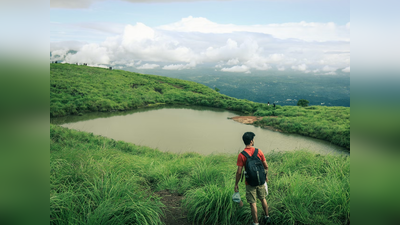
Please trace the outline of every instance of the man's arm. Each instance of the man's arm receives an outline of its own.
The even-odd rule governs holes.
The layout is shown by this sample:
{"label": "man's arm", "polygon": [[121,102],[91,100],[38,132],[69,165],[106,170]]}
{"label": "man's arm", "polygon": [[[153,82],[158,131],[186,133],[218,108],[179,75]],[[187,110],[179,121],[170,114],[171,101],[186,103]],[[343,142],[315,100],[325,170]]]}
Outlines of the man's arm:
{"label": "man's arm", "polygon": [[266,176],[266,182],[268,182],[268,165],[266,161],[263,161],[263,165],[265,170]]}
{"label": "man's arm", "polygon": [[234,187],[235,192],[238,192],[239,191],[238,186],[239,181],[240,181],[242,170],[243,167],[242,166],[238,166],[237,173],[236,171],[236,176],[235,189]]}

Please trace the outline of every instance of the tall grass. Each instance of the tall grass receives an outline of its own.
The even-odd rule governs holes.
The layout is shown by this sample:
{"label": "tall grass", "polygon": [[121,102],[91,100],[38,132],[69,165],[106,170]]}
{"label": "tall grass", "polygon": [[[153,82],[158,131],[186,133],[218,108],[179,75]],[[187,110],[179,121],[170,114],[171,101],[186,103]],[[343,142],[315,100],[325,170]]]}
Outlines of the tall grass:
{"label": "tall grass", "polygon": [[[204,156],[194,153],[173,154],[106,138],[51,125],[50,132],[50,224],[161,224],[163,204],[154,192],[165,189],[184,195],[183,207],[187,209],[189,221],[199,224],[248,224],[251,220],[250,209],[245,199],[245,184],[240,182],[240,193],[245,204],[242,208],[232,201],[236,166],[236,155],[221,154]],[[265,153],[269,167],[269,194],[267,198],[270,209],[270,215],[277,224],[347,224],[350,220],[350,157],[317,155],[306,151]],[[259,217],[263,211],[260,203],[257,202]]]}
{"label": "tall grass", "polygon": [[256,125],[263,126],[272,126],[288,133],[297,133],[303,135],[326,140],[336,145],[350,149],[350,107],[337,107],[315,106],[308,107],[288,106],[280,107],[280,106],[275,109],[268,107],[264,110],[260,109],[253,114],[259,116],[266,116],[262,120],[254,122]]}
{"label": "tall grass", "polygon": [[[226,181],[221,185],[213,184],[205,185],[205,186],[189,190],[186,193],[186,197],[183,202],[184,206],[188,211],[188,219],[197,224],[208,224],[212,225],[219,224],[238,224],[251,221],[250,207],[246,206],[242,208],[236,203],[232,201],[232,197],[234,184],[231,179],[230,181]],[[245,196],[245,192],[240,190],[241,196]]]}

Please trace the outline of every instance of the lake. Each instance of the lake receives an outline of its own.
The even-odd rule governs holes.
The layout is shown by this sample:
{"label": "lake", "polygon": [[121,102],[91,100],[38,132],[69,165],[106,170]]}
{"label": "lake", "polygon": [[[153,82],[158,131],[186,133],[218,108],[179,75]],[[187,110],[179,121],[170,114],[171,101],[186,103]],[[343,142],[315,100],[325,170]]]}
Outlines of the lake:
{"label": "lake", "polygon": [[240,123],[234,121],[227,118],[240,115],[236,112],[232,112],[220,109],[200,107],[170,106],[164,106],[162,107],[141,109],[132,111],[108,113],[88,113],[83,116],[71,116],[59,118],[52,118],[51,123],[57,124],[68,128],[92,133],[96,135],[100,135],[114,139],[158,149],[162,151],[167,151],[176,153],[189,152],[196,152],[205,155],[216,153],[224,153],[237,154],[245,148],[241,138],[244,133],[250,131],[255,133],[255,147],[261,149],[264,153],[272,151],[290,151],[298,149],[307,149],[313,152],[324,154],[349,154],[347,149],[332,144],[326,141],[294,134],[287,134]]}

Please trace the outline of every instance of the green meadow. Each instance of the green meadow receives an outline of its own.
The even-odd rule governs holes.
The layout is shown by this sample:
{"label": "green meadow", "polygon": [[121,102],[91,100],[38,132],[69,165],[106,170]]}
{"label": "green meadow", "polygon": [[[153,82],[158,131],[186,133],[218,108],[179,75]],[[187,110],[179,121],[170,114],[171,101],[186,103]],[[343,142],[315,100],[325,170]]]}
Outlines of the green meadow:
{"label": "green meadow", "polygon": [[[195,153],[174,154],[153,149],[65,128],[50,124],[50,224],[162,224],[163,211],[165,207],[155,192],[165,190],[183,195],[182,207],[187,208],[187,219],[194,224],[249,224],[251,220],[250,209],[246,203],[244,183],[240,183],[240,193],[245,204],[243,209],[231,200],[234,187],[237,155],[215,154],[206,156]],[[280,106],[274,108],[265,104],[229,97],[198,83],[152,75],[147,75],[123,71],[64,64],[50,64],[50,116],[82,115],[88,112],[108,112],[150,107],[162,104],[206,106],[232,110],[248,115],[263,116],[256,126],[272,126],[285,132],[301,134],[326,140],[350,149],[350,108],[312,106],[308,107]],[[275,224],[350,224],[350,156],[318,155],[303,149],[291,152],[273,152],[265,155],[269,166],[269,194],[267,198],[271,216]],[[261,217],[262,207],[258,202],[258,212]]]}
{"label": "green meadow", "polygon": [[274,110],[267,106],[267,110],[258,110],[253,114],[259,116],[265,116],[262,120],[256,122],[255,125],[260,126],[272,126],[285,132],[290,133],[295,133],[328,141],[336,145],[350,149],[350,107],[338,107],[316,106],[303,107],[291,106],[278,107]]}
{"label": "green meadow", "polygon": [[[177,154],[161,152],[153,149],[65,128],[58,126],[50,125],[50,224],[160,224],[164,206],[154,192],[161,190],[167,190],[184,195],[183,207],[187,208],[187,219],[196,224],[248,224],[251,220],[250,210],[245,199],[245,186],[243,182],[239,184],[240,193],[245,204],[242,208],[231,200],[234,187],[237,155],[218,154],[205,156],[194,153]],[[348,224],[350,220],[350,156],[325,156],[303,151],[281,153],[275,152],[265,155],[269,166],[269,194],[267,198],[271,215],[275,224]],[[258,202],[258,212],[261,217],[262,207]]]}

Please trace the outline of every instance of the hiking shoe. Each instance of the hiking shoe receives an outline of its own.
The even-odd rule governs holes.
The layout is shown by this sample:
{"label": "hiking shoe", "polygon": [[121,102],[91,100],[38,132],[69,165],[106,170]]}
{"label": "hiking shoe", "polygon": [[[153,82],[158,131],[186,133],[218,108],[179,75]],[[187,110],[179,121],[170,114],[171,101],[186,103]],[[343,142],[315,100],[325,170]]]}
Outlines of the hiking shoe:
{"label": "hiking shoe", "polygon": [[271,224],[271,220],[270,217],[264,216],[262,219],[260,224],[266,225],[267,224]]}

